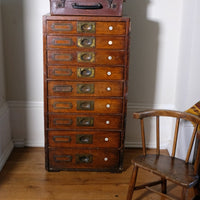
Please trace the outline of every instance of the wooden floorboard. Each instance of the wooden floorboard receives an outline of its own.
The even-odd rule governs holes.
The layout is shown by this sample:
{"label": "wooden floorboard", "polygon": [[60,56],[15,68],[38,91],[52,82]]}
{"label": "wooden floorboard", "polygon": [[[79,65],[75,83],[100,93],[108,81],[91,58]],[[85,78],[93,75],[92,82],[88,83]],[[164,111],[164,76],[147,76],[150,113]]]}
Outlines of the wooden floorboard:
{"label": "wooden floorboard", "polygon": [[[130,177],[132,170],[131,159],[142,151],[139,149],[125,149],[124,167],[124,171],[121,173],[97,172],[69,172],[65,171],[61,172],[47,172],[44,167],[44,148],[18,148],[13,151],[2,171],[0,173],[0,199],[9,200],[126,200],[126,196]],[[137,200],[141,199],[146,200],[166,200],[164,198],[145,190],[135,191],[133,199]],[[158,178],[144,171],[139,171],[139,175],[138,184],[144,183],[145,181],[157,179]],[[169,185],[168,191],[173,197],[179,199],[181,188],[169,182]],[[188,200],[192,199],[193,192],[189,190],[189,195]],[[159,190],[161,188],[156,185],[155,189]]]}

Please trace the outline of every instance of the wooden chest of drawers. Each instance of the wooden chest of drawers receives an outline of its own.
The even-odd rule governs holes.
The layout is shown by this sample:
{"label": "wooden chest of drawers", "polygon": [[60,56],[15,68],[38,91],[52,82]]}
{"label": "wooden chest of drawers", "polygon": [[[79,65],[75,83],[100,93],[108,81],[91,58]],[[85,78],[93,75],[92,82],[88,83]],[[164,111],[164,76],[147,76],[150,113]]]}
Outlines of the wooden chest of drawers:
{"label": "wooden chest of drawers", "polygon": [[129,18],[123,17],[106,17],[52,16],[44,15],[43,20],[44,63],[44,100],[45,134],[46,169],[50,171],[69,170],[111,171],[118,171],[122,170],[123,153],[124,143],[127,94],[128,62],[129,33],[130,25]]}

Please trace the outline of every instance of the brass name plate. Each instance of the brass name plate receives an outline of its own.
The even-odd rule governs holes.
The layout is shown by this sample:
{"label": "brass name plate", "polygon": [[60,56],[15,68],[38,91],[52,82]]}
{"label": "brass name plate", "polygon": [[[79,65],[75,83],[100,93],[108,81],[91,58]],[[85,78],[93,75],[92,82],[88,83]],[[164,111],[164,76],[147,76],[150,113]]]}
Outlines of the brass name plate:
{"label": "brass name plate", "polygon": [[73,120],[71,119],[54,119],[53,122],[53,124],[57,126],[57,125],[64,126],[71,126],[73,122]]}
{"label": "brass name plate", "polygon": [[70,155],[54,155],[54,161],[57,162],[72,162],[72,156]]}
{"label": "brass name plate", "polygon": [[57,61],[72,61],[73,56],[71,55],[73,54],[67,53],[60,53],[58,54],[56,53],[52,55],[52,60]]}
{"label": "brass name plate", "polygon": [[52,40],[52,45],[57,46],[73,46],[74,44],[74,43],[71,38],[56,38]]}
{"label": "brass name plate", "polygon": [[53,136],[53,141],[56,143],[70,143],[71,141],[71,137],[69,136]]}
{"label": "brass name plate", "polygon": [[56,85],[58,86],[54,86],[53,89],[54,92],[72,92],[73,89],[71,85]]}
{"label": "brass name plate", "polygon": [[71,76],[72,74],[72,69],[54,69],[52,73],[53,73],[54,76]]}
{"label": "brass name plate", "polygon": [[51,29],[55,31],[72,31],[73,27],[71,23],[54,23],[51,25]]}
{"label": "brass name plate", "polygon": [[54,104],[52,105],[54,109],[72,109],[73,106],[71,102],[54,102]]}

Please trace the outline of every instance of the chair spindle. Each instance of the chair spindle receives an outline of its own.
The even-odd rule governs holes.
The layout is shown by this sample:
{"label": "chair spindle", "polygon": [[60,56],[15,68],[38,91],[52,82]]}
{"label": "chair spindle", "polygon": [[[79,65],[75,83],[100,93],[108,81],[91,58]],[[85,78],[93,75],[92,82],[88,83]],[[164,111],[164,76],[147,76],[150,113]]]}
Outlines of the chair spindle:
{"label": "chair spindle", "polygon": [[159,120],[159,116],[156,116],[156,142],[157,148],[156,152],[159,156],[160,152],[160,129]]}
{"label": "chair spindle", "polygon": [[185,161],[187,164],[189,161],[190,156],[194,141],[197,131],[198,127],[198,124],[196,124],[194,128],[193,132],[189,146],[187,154]]}
{"label": "chair spindle", "polygon": [[174,135],[174,139],[172,153],[171,157],[175,157],[176,148],[178,135],[179,126],[180,122],[180,118],[177,118],[176,121],[175,131]]}
{"label": "chair spindle", "polygon": [[146,151],[145,138],[144,124],[144,120],[142,119],[140,119],[141,126],[141,130],[142,142],[143,150],[143,154],[146,155]]}

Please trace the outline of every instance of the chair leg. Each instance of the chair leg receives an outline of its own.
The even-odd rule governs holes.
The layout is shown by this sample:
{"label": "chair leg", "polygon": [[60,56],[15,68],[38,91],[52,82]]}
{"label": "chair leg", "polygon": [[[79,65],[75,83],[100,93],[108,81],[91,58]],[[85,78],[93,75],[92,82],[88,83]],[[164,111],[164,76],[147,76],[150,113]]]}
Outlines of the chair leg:
{"label": "chair leg", "polygon": [[161,179],[162,181],[161,186],[161,190],[163,194],[166,194],[167,192],[167,181],[163,176]]}
{"label": "chair leg", "polygon": [[187,200],[187,196],[188,190],[187,188],[183,187],[182,191],[182,195],[181,200]]}
{"label": "chair leg", "polygon": [[130,182],[128,190],[127,199],[127,200],[131,200],[133,195],[134,190],[136,182],[138,170],[138,166],[134,165],[134,166]]}

